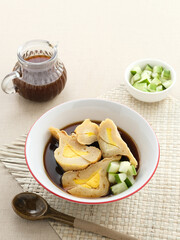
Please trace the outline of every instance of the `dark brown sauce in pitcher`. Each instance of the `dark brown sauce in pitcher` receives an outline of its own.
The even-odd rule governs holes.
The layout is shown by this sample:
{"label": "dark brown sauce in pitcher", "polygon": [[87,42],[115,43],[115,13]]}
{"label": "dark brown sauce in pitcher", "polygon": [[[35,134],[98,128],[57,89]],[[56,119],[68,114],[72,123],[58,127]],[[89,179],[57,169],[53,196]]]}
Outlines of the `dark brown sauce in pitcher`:
{"label": "dark brown sauce in pitcher", "polygon": [[63,63],[61,61],[58,56],[58,44],[54,44],[46,40],[32,40],[26,42],[18,48],[17,55],[17,62],[14,67],[12,72],[6,75],[2,82],[1,86],[3,91],[8,94],[12,94],[17,93],[23,97],[30,100],[35,101],[45,101],[49,100],[53,98],[57,95],[61,93],[65,86],[67,79],[67,73]]}
{"label": "dark brown sauce in pitcher", "polygon": [[[61,166],[57,163],[54,157],[54,152],[57,147],[58,149],[59,144],[58,140],[53,137],[51,137],[48,142],[45,148],[44,155],[44,166],[47,174],[50,180],[57,186],[61,188],[62,188],[62,186],[61,179],[64,172],[64,171]],[[130,149],[133,155],[136,159],[138,163],[138,166],[137,171],[138,171],[140,160],[138,152],[137,147],[134,141],[126,132],[119,128],[118,129],[118,130],[122,138],[126,143]],[[74,132],[75,128],[80,124],[83,122],[76,122],[78,123],[74,123],[63,128],[69,135]],[[99,148],[98,142],[96,142],[92,144],[91,145]],[[128,158],[124,156],[121,158],[121,162],[122,161],[128,160]],[[92,121],[98,124],[100,124],[100,122],[94,121]]]}
{"label": "dark brown sauce in pitcher", "polygon": [[[21,72],[18,62],[15,66],[13,70],[19,72],[22,79],[16,78],[13,81],[13,83],[17,92],[23,97],[33,101],[37,101],[40,102],[49,100],[53,98],[57,95],[63,90],[67,80],[67,74],[66,70],[64,66],[61,62],[57,61],[52,66],[48,68],[43,70],[43,71],[38,69],[37,71],[32,70],[27,68],[22,70]],[[46,64],[47,61],[51,60],[51,56],[41,55],[34,55],[24,59],[27,63],[27,65],[29,61],[29,63],[40,64],[38,63]]]}
{"label": "dark brown sauce in pitcher", "polygon": [[25,59],[26,61],[36,63],[40,63],[48,60],[52,57],[48,56],[42,55],[35,55],[37,56],[32,56],[28,58]]}

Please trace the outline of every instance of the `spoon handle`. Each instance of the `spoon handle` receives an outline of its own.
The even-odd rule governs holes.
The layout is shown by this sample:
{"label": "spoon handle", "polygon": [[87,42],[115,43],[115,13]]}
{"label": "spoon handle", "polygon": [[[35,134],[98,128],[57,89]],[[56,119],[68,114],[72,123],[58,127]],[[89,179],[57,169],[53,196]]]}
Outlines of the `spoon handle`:
{"label": "spoon handle", "polygon": [[82,230],[87,231],[98,234],[103,236],[108,237],[115,240],[137,240],[137,238],[112,230],[94,223],[79,219],[62,213],[57,211],[49,206],[47,214],[46,213],[45,218],[50,218],[61,222]]}
{"label": "spoon handle", "polygon": [[138,240],[137,238],[121,233],[107,228],[94,223],[83,220],[76,218],[75,217],[74,223],[74,227],[83,230],[95,233],[112,239],[117,240]]}
{"label": "spoon handle", "polygon": [[48,218],[50,218],[54,220],[56,220],[69,225],[73,227],[74,225],[74,223],[75,217],[67,215],[67,214],[62,213],[58,211],[57,211],[49,206],[48,209],[47,214],[43,217]]}

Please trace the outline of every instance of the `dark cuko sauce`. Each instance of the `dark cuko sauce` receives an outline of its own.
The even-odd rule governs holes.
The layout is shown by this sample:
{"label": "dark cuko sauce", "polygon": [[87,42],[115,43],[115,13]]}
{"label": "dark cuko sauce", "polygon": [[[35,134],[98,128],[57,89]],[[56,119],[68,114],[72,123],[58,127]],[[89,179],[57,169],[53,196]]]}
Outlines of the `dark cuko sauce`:
{"label": "dark cuko sauce", "polygon": [[[61,181],[64,171],[61,166],[57,163],[54,157],[54,152],[57,147],[58,149],[59,144],[58,140],[57,140],[53,137],[51,137],[48,142],[45,148],[44,155],[44,166],[47,174],[51,181],[57,186],[61,188],[62,188],[62,184]],[[138,151],[136,145],[132,139],[126,132],[119,128],[118,129],[118,130],[122,138],[126,143],[130,149],[133,155],[136,159],[138,163],[138,167],[139,167],[139,156]],[[83,122],[79,122],[67,126],[63,128],[69,135],[74,132],[75,128],[80,124]],[[98,142],[96,142],[92,144],[91,145],[99,148]],[[128,158],[124,156],[122,156],[121,161],[129,160],[128,159]],[[93,121],[94,122],[98,124],[101,122]],[[138,172],[138,168],[137,167],[137,170]]]}
{"label": "dark cuko sauce", "polygon": [[[22,79],[17,78],[13,79],[13,83],[17,92],[22,96],[27,99],[34,101],[40,102],[47,101],[53,98],[59,94],[60,94],[63,89],[64,89],[67,79],[67,73],[65,68],[63,64],[63,69],[61,75],[58,77],[53,81],[46,82],[44,78],[45,74],[49,76],[50,80],[52,76],[57,75],[57,71],[55,67],[54,67],[50,69],[46,70],[46,73],[41,72],[37,72],[30,73],[27,69],[26,71],[26,75],[25,73],[20,72]],[[49,60],[51,59],[51,57],[43,55],[36,55],[24,59],[28,62],[34,63],[35,64],[44,63]],[[31,78],[29,79],[33,78],[37,82],[36,84],[29,82],[24,78],[23,77],[24,73],[26,76],[30,74],[31,74]],[[19,68],[17,64],[16,64],[13,70],[14,71],[16,71],[18,67]]]}
{"label": "dark cuko sauce", "polygon": [[34,63],[39,63],[49,60],[51,57],[43,55],[35,55],[37,56],[32,56],[28,58],[25,59],[26,61]]}

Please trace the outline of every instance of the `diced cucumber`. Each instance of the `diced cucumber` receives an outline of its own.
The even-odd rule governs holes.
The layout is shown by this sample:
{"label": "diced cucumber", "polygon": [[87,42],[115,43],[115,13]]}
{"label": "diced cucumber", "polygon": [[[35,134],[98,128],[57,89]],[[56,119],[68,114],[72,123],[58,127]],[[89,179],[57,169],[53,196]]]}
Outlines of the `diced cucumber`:
{"label": "diced cucumber", "polygon": [[146,80],[148,84],[151,82],[151,73],[153,72],[146,70],[144,70],[141,75],[141,80],[138,82],[143,82],[143,80]]}
{"label": "diced cucumber", "polygon": [[144,73],[141,74],[141,80],[146,79],[151,79],[151,72],[146,70],[142,72]]}
{"label": "diced cucumber", "polygon": [[153,73],[156,73],[161,74],[163,70],[162,66],[154,66],[153,69]]}
{"label": "diced cucumber", "polygon": [[150,78],[144,78],[146,79],[142,79],[137,82],[140,83],[147,83],[147,85],[151,83],[151,82]]}
{"label": "diced cucumber", "polygon": [[124,182],[124,181],[127,177],[125,173],[118,173],[120,174],[115,174],[115,181],[118,183]]}
{"label": "diced cucumber", "polygon": [[135,83],[134,79],[134,75],[130,80],[130,84],[133,85]]}
{"label": "diced cucumber", "polygon": [[141,75],[138,73],[137,72],[134,76],[134,80],[135,82],[141,79]]}
{"label": "diced cucumber", "polygon": [[147,83],[142,83],[136,82],[133,84],[133,88],[134,87],[139,90],[146,92],[148,92],[147,87]]}
{"label": "diced cucumber", "polygon": [[130,84],[133,85],[134,84],[134,80],[133,76],[130,80]]}
{"label": "diced cucumber", "polygon": [[151,82],[148,86],[148,90],[151,92],[155,92],[156,90],[156,86],[157,88],[156,84],[155,84]]}
{"label": "diced cucumber", "polygon": [[159,78],[155,77],[151,82],[152,83],[156,85],[156,86],[161,85],[161,80],[160,82]]}
{"label": "diced cucumber", "polygon": [[162,72],[161,76],[163,79],[170,80],[171,79],[170,70],[164,69]]}
{"label": "diced cucumber", "polygon": [[108,173],[108,178],[109,182],[113,184],[116,183],[115,175],[117,174],[113,173]]}
{"label": "diced cucumber", "polygon": [[141,91],[146,92],[155,92],[162,91],[169,87],[172,83],[170,70],[167,69],[163,69],[163,67],[157,65],[153,67],[151,65],[147,64],[144,69],[142,69],[138,66],[134,67],[131,72],[133,75],[131,79],[130,80],[131,85],[135,88]]}
{"label": "diced cucumber", "polygon": [[161,84],[167,81],[167,79],[160,78]]}
{"label": "diced cucumber", "polygon": [[130,83],[133,84],[137,81],[141,79],[141,75],[137,73],[131,78]]}
{"label": "diced cucumber", "polygon": [[136,71],[134,70],[132,70],[130,71],[132,75],[135,75],[136,73]]}
{"label": "diced cucumber", "polygon": [[110,188],[112,192],[114,195],[119,194],[123,192],[128,189],[128,188],[125,182],[121,182],[123,183],[114,184],[116,185],[111,186],[111,188]]}
{"label": "diced cucumber", "polygon": [[128,187],[130,187],[134,184],[135,180],[134,180],[133,176],[128,175],[124,182],[125,182]]}
{"label": "diced cucumber", "polygon": [[160,85],[156,87],[156,91],[163,91],[163,87],[164,86]]}
{"label": "diced cucumber", "polygon": [[141,75],[141,77],[147,76],[151,76],[152,74],[152,72],[148,70],[144,70]]}
{"label": "diced cucumber", "polygon": [[166,88],[170,87],[170,85],[171,85],[173,81],[172,80],[168,80],[162,83],[162,85]]}
{"label": "diced cucumber", "polygon": [[107,172],[116,173],[118,172],[120,164],[119,161],[112,161],[111,163],[110,161],[108,168],[107,167]]}
{"label": "diced cucumber", "polygon": [[145,68],[145,70],[151,71],[152,72],[153,71],[153,67],[148,64],[147,64]]}
{"label": "diced cucumber", "polygon": [[120,161],[119,172],[123,173],[127,173],[128,170],[130,166],[130,162],[128,161],[122,161],[121,163]]}
{"label": "diced cucumber", "polygon": [[134,75],[137,73],[141,74],[142,72],[141,68],[139,67],[141,66],[136,66],[131,70],[131,74]]}
{"label": "diced cucumber", "polygon": [[129,168],[127,173],[129,174],[127,175],[133,176],[137,175],[137,173],[134,165],[131,165]]}
{"label": "diced cucumber", "polygon": [[160,74],[159,73],[155,73],[153,71],[152,75],[152,78],[160,78]]}

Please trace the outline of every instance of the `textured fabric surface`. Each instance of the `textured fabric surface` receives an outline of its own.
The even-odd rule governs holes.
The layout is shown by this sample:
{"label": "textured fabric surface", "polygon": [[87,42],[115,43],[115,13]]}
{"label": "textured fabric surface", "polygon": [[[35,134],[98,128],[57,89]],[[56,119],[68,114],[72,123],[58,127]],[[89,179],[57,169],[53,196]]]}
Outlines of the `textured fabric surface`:
{"label": "textured fabric surface", "polygon": [[[142,240],[152,240],[167,239],[173,240],[180,239],[180,174],[179,176],[180,168],[180,102],[173,98],[168,98],[158,103],[149,104],[137,101],[126,92],[124,85],[120,86],[108,92],[102,96],[100,98],[122,103],[132,108],[139,113],[150,123],[157,135],[160,145],[161,152],[159,165],[155,174],[151,180],[142,190],[130,197],[118,202],[101,205],[84,205],[68,202],[51,194],[41,187],[34,179],[29,172],[25,162],[24,153],[25,135],[16,140],[11,144],[4,146],[0,149],[0,159],[2,161],[22,187],[24,191],[34,192],[39,194],[45,198],[52,207],[65,213],[83,219],[94,222],[118,231],[132,235]],[[56,222],[49,221],[51,225],[63,240],[88,240],[92,239],[96,240],[105,238],[94,234],[81,231]]]}

